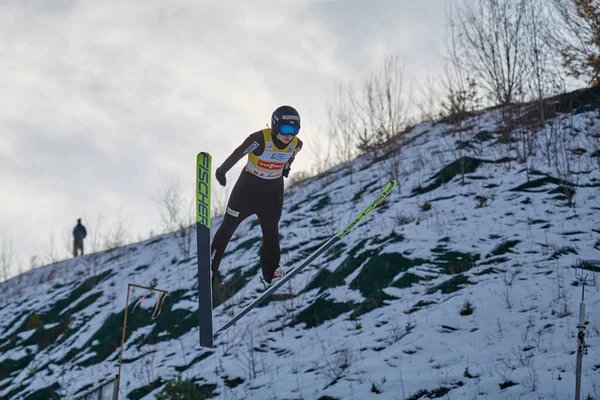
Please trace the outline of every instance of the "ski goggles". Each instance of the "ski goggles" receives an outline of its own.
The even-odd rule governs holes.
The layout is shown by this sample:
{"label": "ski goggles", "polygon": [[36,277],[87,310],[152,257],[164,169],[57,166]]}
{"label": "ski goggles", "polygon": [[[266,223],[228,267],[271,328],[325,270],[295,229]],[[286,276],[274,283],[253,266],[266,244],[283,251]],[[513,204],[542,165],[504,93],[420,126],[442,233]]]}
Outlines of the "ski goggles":
{"label": "ski goggles", "polygon": [[292,135],[294,136],[298,134],[300,129],[300,126],[296,125],[285,124],[281,124],[278,128],[278,132],[283,135]]}

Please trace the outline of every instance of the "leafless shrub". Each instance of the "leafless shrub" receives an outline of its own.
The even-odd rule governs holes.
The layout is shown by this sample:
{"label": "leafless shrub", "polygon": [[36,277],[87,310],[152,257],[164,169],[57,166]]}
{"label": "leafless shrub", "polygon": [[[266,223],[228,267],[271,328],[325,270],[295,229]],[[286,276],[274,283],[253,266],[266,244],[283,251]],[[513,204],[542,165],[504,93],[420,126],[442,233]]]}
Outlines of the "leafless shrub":
{"label": "leafless shrub", "polygon": [[524,56],[525,51],[524,28],[524,11],[526,4],[526,0],[477,0],[476,2],[468,1],[461,7],[457,7],[451,19],[455,20],[459,32],[460,46],[463,51],[464,60],[469,70],[492,104],[503,105],[510,104],[522,98],[523,88],[527,75],[528,61]]}
{"label": "leafless shrub", "polygon": [[222,357],[226,357],[232,355],[236,347],[240,345],[245,334],[236,324],[229,329],[222,333],[219,337],[218,348]]}
{"label": "leafless shrub", "polygon": [[40,258],[36,255],[31,255],[30,258],[29,263],[28,270],[33,270],[43,265],[43,263]]}
{"label": "leafless shrub", "polygon": [[283,337],[285,328],[285,327],[295,320],[297,314],[296,309],[298,304],[302,302],[301,298],[294,294],[291,283],[288,283],[285,287],[279,290],[278,299],[279,300],[276,304],[277,312],[277,317],[279,324],[279,328]]}
{"label": "leafless shrub", "polygon": [[299,185],[303,183],[307,180],[313,176],[307,171],[298,171],[300,172],[293,173],[290,175],[286,182],[288,188],[290,188]]}
{"label": "leafless shrub", "polygon": [[145,352],[141,356],[139,360],[135,363],[135,367],[133,370],[133,376],[137,381],[142,382],[146,385],[150,385],[155,381],[156,377],[156,365],[157,359],[156,350],[141,350]]}
{"label": "leafless shrub", "polygon": [[180,226],[180,230],[176,233],[177,244],[179,248],[184,259],[185,260],[189,259],[191,254],[191,250],[194,237],[195,229],[195,225],[191,224],[184,227],[183,222]]}
{"label": "leafless shrub", "polygon": [[176,239],[178,247],[180,250],[183,258],[186,260],[190,258],[192,245],[195,237],[194,234],[195,230],[194,215],[194,206],[195,202],[191,201],[186,214],[181,217],[185,219],[179,222],[179,229],[176,233]]}
{"label": "leafless shrub", "polygon": [[312,160],[311,173],[315,175],[320,175],[334,166],[336,162],[336,160],[332,153],[332,143],[328,140],[326,146],[315,146],[311,147],[309,152]]}
{"label": "leafless shrub", "polygon": [[334,145],[336,161],[339,163],[345,163],[354,159],[357,154],[357,144],[356,139],[359,128],[359,122],[355,113],[356,105],[356,100],[351,86],[345,87],[339,85],[336,89],[333,102],[327,106],[329,125],[329,135]]}
{"label": "leafless shrub", "polygon": [[571,315],[569,308],[570,288],[565,282],[563,272],[557,260],[556,265],[555,273],[556,279],[556,285],[552,285],[553,298],[552,302],[558,305],[557,309],[552,309],[552,314],[559,318],[563,318]]}
{"label": "leafless shrub", "polygon": [[496,360],[495,360],[493,365],[495,370],[500,376],[502,378],[503,382],[507,382],[511,381],[511,377],[512,371],[516,369],[512,362],[510,355],[504,357],[500,357]]}
{"label": "leafless shrub", "polygon": [[526,58],[529,65],[525,88],[528,98],[537,102],[537,119],[540,127],[544,124],[548,116],[546,112],[547,104],[546,99],[549,95],[566,92],[566,85],[564,79],[564,73],[559,64],[559,53],[556,49],[556,34],[559,29],[556,25],[552,16],[552,11],[545,0],[529,0],[525,3],[524,12],[524,35]]}
{"label": "leafless shrub", "polygon": [[531,348],[526,346],[518,346],[518,348],[517,349],[513,349],[513,355],[515,356],[515,360],[522,366],[527,367],[531,366],[533,357],[533,353]]}
{"label": "leafless shrub", "polygon": [[167,175],[161,174],[161,185],[153,199],[158,209],[159,214],[164,233],[172,232],[180,228],[182,223],[187,222],[187,218],[188,210],[186,206],[190,202],[186,202],[182,193],[180,179],[174,175]]}
{"label": "leafless shrub", "polygon": [[415,105],[419,108],[420,114],[419,120],[424,121],[429,121],[433,124],[442,116],[442,102],[441,104],[442,95],[438,83],[439,77],[432,76],[430,69],[428,67],[426,79],[419,85],[422,100]]}
{"label": "leafless shrub", "polygon": [[527,323],[525,327],[525,329],[521,334],[521,339],[523,343],[527,343],[530,339],[529,336],[534,327],[535,327],[533,315],[533,310],[536,308],[531,308],[530,312],[528,316]]}
{"label": "leafless shrub", "polygon": [[319,364],[320,369],[330,382],[331,383],[335,383],[347,375],[351,366],[354,362],[355,356],[352,350],[344,343],[326,347],[321,342],[321,348],[322,352]]}
{"label": "leafless shrub", "polygon": [[554,170],[558,179],[560,179],[561,183],[568,207],[573,207],[576,188],[579,184],[584,158],[582,154],[572,151],[582,147],[582,140],[581,136],[577,131],[573,129],[573,116],[564,118],[555,118],[551,123],[546,125],[544,131],[544,139],[545,145],[541,147],[547,162]]}
{"label": "leafless shrub", "polygon": [[530,359],[528,364],[527,373],[521,382],[523,386],[532,392],[537,391],[539,384],[539,376],[533,359]]}
{"label": "leafless shrub", "polygon": [[226,212],[227,206],[230,190],[226,188],[218,187],[217,188],[213,187],[211,195],[211,207],[212,217],[224,216]]}
{"label": "leafless shrub", "polygon": [[338,86],[335,101],[329,106],[329,120],[331,135],[337,151],[335,162],[342,162],[351,160],[360,153],[365,153],[376,149],[401,133],[407,124],[410,110],[409,93],[404,78],[404,65],[397,54],[389,54],[384,57],[382,64],[364,79],[360,88],[356,90],[351,86]]}
{"label": "leafless shrub", "polygon": [[71,257],[73,250],[73,241],[71,233],[67,231],[63,237],[62,241],[63,245],[62,247],[59,246],[55,238],[56,237],[54,232],[50,234],[49,245],[43,260],[44,264],[53,264]]}
{"label": "leafless shrub", "polygon": [[560,18],[560,23],[556,25],[554,37],[562,57],[563,63],[572,76],[578,79],[585,78],[590,87],[600,84],[600,43],[597,38],[600,33],[600,27],[598,23],[598,16],[600,12],[600,5],[594,0],[553,0],[552,3]]}
{"label": "leafless shrub", "polygon": [[408,321],[403,327],[396,323],[393,323],[391,328],[388,332],[388,336],[386,340],[386,344],[390,345],[398,342],[410,333],[414,329],[416,325],[412,322]]}
{"label": "leafless shrub", "polygon": [[512,286],[513,283],[517,275],[518,275],[522,272],[521,269],[516,268],[514,269],[505,269],[501,275],[501,278],[504,284],[508,286]]}
{"label": "leafless shrub", "polygon": [[363,82],[362,93],[362,101],[358,103],[358,108],[363,130],[358,132],[359,138],[358,148],[364,151],[368,151],[390,140],[398,134],[406,124],[410,107],[406,98],[407,94],[404,79],[404,65],[397,54],[387,54],[379,70],[373,73]]}
{"label": "leafless shrub", "polygon": [[13,246],[12,241],[4,237],[0,238],[0,294],[2,295],[1,299],[2,303],[11,298],[14,293],[20,289],[20,283],[14,284],[10,284],[7,280],[14,275],[14,273],[18,271],[16,266],[17,258],[16,253]]}
{"label": "leafless shrub", "polygon": [[98,214],[95,223],[88,224],[87,229],[88,234],[85,240],[86,252],[91,253],[102,251],[104,248],[104,236],[105,222],[103,214]]}
{"label": "leafless shrub", "polygon": [[13,246],[12,241],[4,237],[0,241],[0,281],[4,281],[8,280],[11,276],[14,269],[17,257]]}
{"label": "leafless shrub", "polygon": [[333,204],[329,204],[324,208],[316,211],[316,214],[319,220],[324,221],[324,228],[329,236],[333,236],[336,235],[339,228],[336,225],[335,221],[337,220],[336,216],[338,215],[339,211]]}
{"label": "leafless shrub", "polygon": [[600,111],[594,113],[587,116],[585,124],[586,126],[585,132],[586,132],[585,138],[585,142],[584,147],[589,151],[590,161],[590,168],[600,171],[600,124],[597,122],[600,118]]}
{"label": "leafless shrub", "polygon": [[401,212],[397,212],[395,218],[395,223],[400,226],[409,224],[415,221],[416,219],[415,217],[411,215],[407,215]]}
{"label": "leafless shrub", "polygon": [[83,264],[86,272],[89,276],[96,276],[98,273],[101,266],[102,254],[103,253],[97,252],[88,255],[82,259]]}
{"label": "leafless shrub", "polygon": [[258,343],[255,330],[250,328],[250,325],[245,331],[243,338],[243,348],[238,351],[235,357],[239,362],[241,367],[246,373],[250,380],[256,379],[264,370],[262,363],[262,359],[264,355],[264,350],[260,348],[259,343]]}
{"label": "leafless shrub", "polygon": [[[58,378],[59,388],[56,393],[56,395],[61,396],[57,398],[73,398],[76,390],[78,377],[69,370],[69,367],[63,365],[59,367],[51,364],[53,366],[47,368],[53,373],[41,373],[37,374],[37,378],[44,382],[44,387],[49,387],[57,383],[57,376]],[[66,350],[62,353],[66,356]],[[50,360],[45,360],[47,364]]]}
{"label": "leafless shrub", "polygon": [[129,224],[124,216],[120,213],[117,218],[116,222],[112,224],[103,238],[104,249],[109,250],[113,250],[122,247],[128,243],[130,233],[129,232]]}
{"label": "leafless shrub", "polygon": [[461,28],[451,18],[448,25],[448,32],[446,36],[446,61],[444,70],[442,100],[441,105],[442,109],[443,121],[448,123],[444,138],[451,136],[455,141],[456,158],[459,162],[461,177],[461,184],[465,184],[465,156],[470,152],[477,152],[477,148],[472,143],[474,125],[470,117],[474,115],[481,104],[477,82],[473,76],[474,72],[466,60],[467,51],[461,44]]}
{"label": "leafless shrub", "polygon": [[466,59],[467,55],[466,51],[460,44],[461,33],[459,27],[451,15],[448,20],[445,46],[445,57],[444,74],[442,80],[442,94],[441,111],[445,121],[452,125],[452,129],[463,129],[462,121],[480,106],[480,102],[476,80],[472,75],[473,71],[469,69]]}
{"label": "leafless shrub", "polygon": [[521,273],[521,269],[505,269],[500,275],[501,278],[504,285],[503,298],[508,309],[511,309],[512,307],[511,289],[514,281],[517,275]]}
{"label": "leafless shrub", "polygon": [[[389,154],[385,165],[390,179],[394,179],[399,183],[401,182],[399,178],[400,176],[400,168],[402,164],[401,155],[401,146],[395,141],[394,145],[396,149],[393,153]],[[400,186],[398,189],[401,190]]]}

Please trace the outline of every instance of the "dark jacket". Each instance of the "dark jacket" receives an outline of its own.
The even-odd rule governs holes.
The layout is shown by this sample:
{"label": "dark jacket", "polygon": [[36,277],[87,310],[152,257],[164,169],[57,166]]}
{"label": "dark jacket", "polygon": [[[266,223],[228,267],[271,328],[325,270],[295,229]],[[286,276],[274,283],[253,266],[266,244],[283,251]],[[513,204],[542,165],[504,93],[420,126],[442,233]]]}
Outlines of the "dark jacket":
{"label": "dark jacket", "polygon": [[87,235],[87,232],[85,227],[80,223],[79,222],[73,230],[73,235],[75,240],[79,239],[80,240],[84,239]]}

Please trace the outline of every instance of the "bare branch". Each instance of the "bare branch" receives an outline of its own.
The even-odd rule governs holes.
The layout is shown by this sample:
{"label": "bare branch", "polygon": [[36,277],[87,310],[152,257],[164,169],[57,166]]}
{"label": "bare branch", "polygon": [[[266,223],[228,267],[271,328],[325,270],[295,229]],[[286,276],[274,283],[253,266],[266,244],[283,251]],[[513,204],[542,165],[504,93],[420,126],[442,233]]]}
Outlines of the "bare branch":
{"label": "bare branch", "polygon": [[557,42],[562,56],[563,64],[576,79],[586,79],[590,86],[596,86],[600,84],[600,22],[600,4],[595,0],[553,0],[552,2],[563,24],[563,29],[556,29]]}
{"label": "bare branch", "polygon": [[15,269],[15,265],[17,257],[13,247],[12,241],[8,239],[3,237],[0,242],[0,281],[6,281],[12,276]]}
{"label": "bare branch", "polygon": [[357,145],[356,134],[359,130],[359,122],[356,116],[355,107],[356,102],[353,96],[353,89],[349,86],[346,88],[340,85],[336,89],[335,97],[332,103],[328,105],[329,131],[329,136],[334,145],[336,161],[340,163],[348,162],[355,158]]}
{"label": "bare branch", "polygon": [[157,206],[164,232],[172,232],[179,229],[184,217],[186,206],[181,191],[181,184],[179,178],[174,175],[167,175],[161,174],[161,186],[153,199]]}
{"label": "bare branch", "polygon": [[464,61],[467,63],[469,72],[473,74],[478,84],[484,91],[488,100],[495,104],[505,105],[521,100],[523,96],[523,89],[528,71],[528,60],[522,56],[525,50],[524,35],[524,11],[526,4],[526,0],[478,0],[476,4],[468,0],[462,6],[456,9],[456,26],[459,32],[460,46],[465,53]]}

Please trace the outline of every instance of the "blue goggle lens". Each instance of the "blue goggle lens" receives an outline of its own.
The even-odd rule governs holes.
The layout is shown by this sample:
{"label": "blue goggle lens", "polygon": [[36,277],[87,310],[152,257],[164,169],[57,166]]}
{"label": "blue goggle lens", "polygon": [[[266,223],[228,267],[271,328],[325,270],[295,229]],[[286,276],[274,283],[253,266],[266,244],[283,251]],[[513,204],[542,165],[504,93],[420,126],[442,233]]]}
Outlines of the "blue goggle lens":
{"label": "blue goggle lens", "polygon": [[283,135],[296,135],[299,133],[300,127],[296,125],[283,124],[279,126],[279,133]]}

